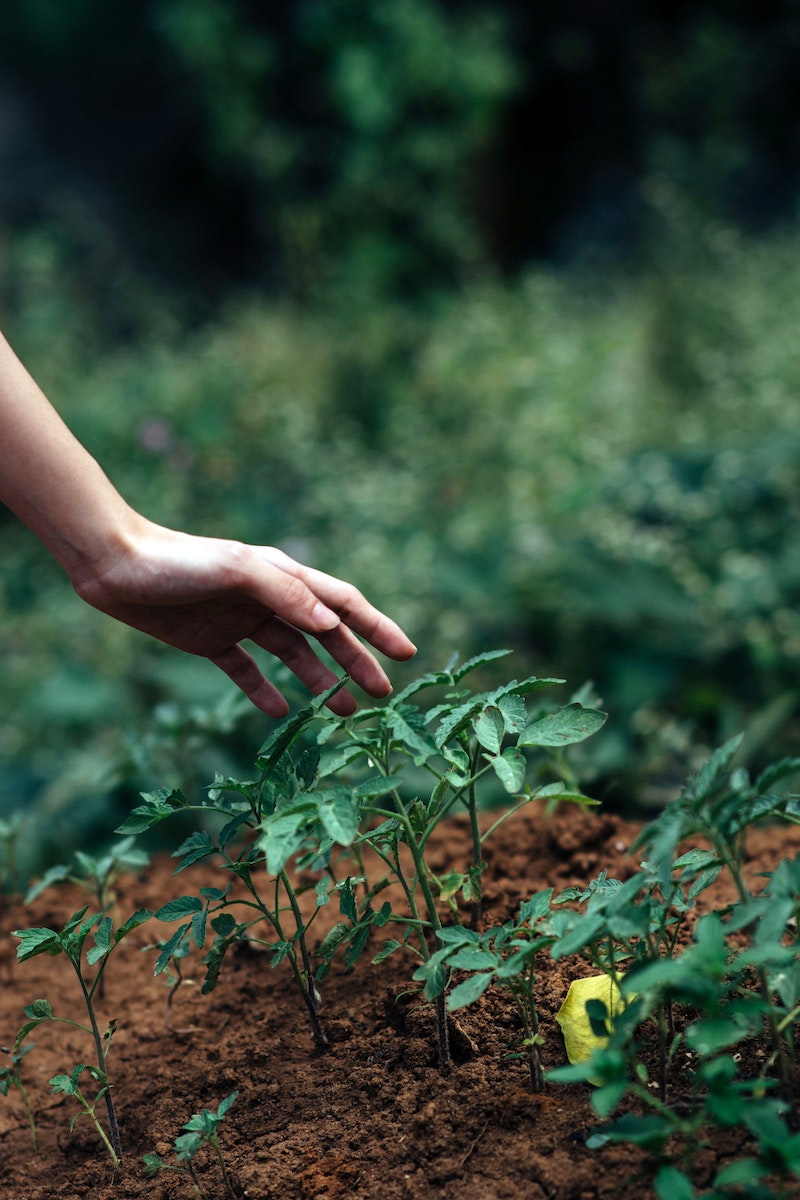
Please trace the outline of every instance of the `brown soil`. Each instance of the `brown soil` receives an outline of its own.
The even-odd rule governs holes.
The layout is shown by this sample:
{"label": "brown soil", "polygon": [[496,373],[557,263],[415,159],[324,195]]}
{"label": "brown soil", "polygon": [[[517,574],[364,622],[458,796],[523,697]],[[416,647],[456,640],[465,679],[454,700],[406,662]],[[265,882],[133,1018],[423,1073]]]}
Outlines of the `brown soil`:
{"label": "brown soil", "polygon": [[[90,1125],[82,1119],[70,1135],[71,1103],[50,1093],[47,1080],[90,1055],[85,1035],[59,1024],[34,1031],[35,1048],[23,1064],[39,1126],[39,1149],[33,1150],[21,1100],[15,1091],[0,1101],[0,1186],[13,1200],[104,1200],[145,1197],[166,1200],[196,1194],[188,1177],[166,1172],[149,1181],[142,1174],[141,1155],[154,1150],[172,1162],[171,1145],[190,1115],[240,1090],[222,1131],[223,1148],[239,1195],[261,1200],[420,1200],[433,1192],[444,1200],[609,1200],[625,1193],[649,1200],[652,1162],[630,1146],[588,1150],[584,1139],[596,1122],[587,1087],[549,1084],[543,1096],[531,1093],[526,1066],[506,1056],[516,1048],[517,1020],[505,997],[491,991],[477,1004],[460,1012],[455,1041],[457,1064],[445,1075],[437,1069],[431,1010],[407,993],[412,964],[396,955],[377,968],[365,956],[349,974],[336,966],[324,986],[324,1015],[333,1044],[324,1054],[316,1051],[287,969],[271,969],[266,956],[242,950],[226,962],[217,990],[204,998],[197,984],[184,984],[174,999],[172,1032],[165,1022],[167,987],[151,973],[155,954],[140,949],[169,928],[151,923],[131,935],[110,962],[101,1016],[120,1022],[109,1061],[127,1160],[116,1176]],[[623,879],[635,866],[626,853],[638,828],[613,816],[564,806],[549,820],[536,807],[514,815],[487,846],[489,920],[501,923],[535,890],[587,882],[603,868]],[[13,903],[0,914],[0,1045],[10,1045],[23,1019],[22,1006],[45,996],[58,1014],[81,1019],[75,976],[64,959],[42,956],[18,966],[10,929],[40,925],[59,927],[86,899],[77,889],[52,890],[28,908]],[[172,897],[211,882],[208,867],[172,878],[173,862],[167,859],[117,885],[120,918],[143,906],[156,908]],[[539,996],[546,1067],[564,1061],[563,1044],[553,1018],[581,964],[542,962]],[[800,829],[754,833],[750,847],[753,871],[769,869],[800,848]],[[455,821],[442,831],[433,855],[455,866],[467,856],[466,828]],[[217,1166],[203,1150],[197,1160],[198,1177],[209,1198],[224,1197]],[[707,1184],[727,1149],[720,1143],[707,1153]],[[718,890],[714,904],[728,900]]]}

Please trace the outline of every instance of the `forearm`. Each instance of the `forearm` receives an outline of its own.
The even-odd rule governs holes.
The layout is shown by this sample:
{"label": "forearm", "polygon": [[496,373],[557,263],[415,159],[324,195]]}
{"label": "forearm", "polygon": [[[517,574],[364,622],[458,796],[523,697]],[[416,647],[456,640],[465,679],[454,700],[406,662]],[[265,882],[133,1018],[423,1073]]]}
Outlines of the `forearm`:
{"label": "forearm", "polygon": [[119,550],[141,519],[124,501],[92,456],[73,436],[0,333],[0,498],[37,536],[76,582],[94,569],[98,563]]}

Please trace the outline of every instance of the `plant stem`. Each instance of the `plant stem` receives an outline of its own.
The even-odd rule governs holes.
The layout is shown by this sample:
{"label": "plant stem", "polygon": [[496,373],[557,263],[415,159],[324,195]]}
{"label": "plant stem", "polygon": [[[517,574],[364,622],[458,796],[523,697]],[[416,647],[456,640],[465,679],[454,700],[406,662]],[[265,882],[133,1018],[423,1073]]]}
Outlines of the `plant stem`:
{"label": "plant stem", "polygon": [[[435,933],[438,942],[442,926],[432,893],[421,848],[417,840],[406,808],[399,793],[395,791],[394,797],[407,837],[409,848],[414,862],[416,883],[422,892],[430,923]],[[443,991],[436,999],[436,1010],[438,1045],[438,1064],[441,1070],[451,1064],[452,1060],[450,1049],[445,995]]]}
{"label": "plant stem", "polygon": [[[109,1149],[115,1165],[120,1165],[123,1155],[121,1141],[110,1086],[106,1086],[104,1094],[111,1138],[110,1144],[92,1111],[92,1117]],[[92,996],[84,981],[80,966],[80,961],[76,962],[70,957],[81,987],[88,1013],[97,1056],[98,1065],[104,1076],[107,1076],[105,1055],[102,1040],[93,1009]]]}
{"label": "plant stem", "polygon": [[319,1018],[317,995],[313,980],[313,970],[305,936],[305,926],[296,896],[285,870],[280,873],[280,878],[290,903],[297,931],[297,938],[299,942],[303,964],[303,973],[298,970],[296,955],[293,950],[289,956],[305,1002],[309,1012],[315,1044],[326,1049],[329,1045],[329,1039]]}
{"label": "plant stem", "polygon": [[213,1137],[209,1143],[215,1152],[219,1162],[224,1184],[227,1192],[231,1200],[237,1200],[236,1194],[233,1188],[220,1146],[217,1138]]}
{"label": "plant stem", "polygon": [[38,1149],[38,1134],[31,1102],[26,1089],[22,1083],[18,1082],[16,1086],[22,1098],[26,1110],[31,1131],[32,1145],[34,1150]]}
{"label": "plant stem", "polygon": [[[471,778],[468,793],[468,807],[472,840],[472,852],[475,877],[472,882],[474,886],[480,887],[478,880],[482,859],[482,842],[478,819],[478,815],[476,783],[476,773],[479,762],[479,746],[474,749],[470,770]],[[476,932],[481,919],[483,907],[482,892],[471,902],[470,915],[470,928]]]}

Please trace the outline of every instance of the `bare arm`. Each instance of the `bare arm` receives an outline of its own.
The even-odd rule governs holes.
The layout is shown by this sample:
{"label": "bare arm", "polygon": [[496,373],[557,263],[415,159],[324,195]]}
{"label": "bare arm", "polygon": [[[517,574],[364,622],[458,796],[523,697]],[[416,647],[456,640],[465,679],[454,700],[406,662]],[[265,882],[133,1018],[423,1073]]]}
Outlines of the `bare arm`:
{"label": "bare arm", "polygon": [[[392,690],[387,675],[356,633],[385,655],[398,660],[410,658],[416,650],[403,631],[348,583],[302,565],[275,548],[193,536],[156,525],[137,513],[124,501],[93,458],[73,436],[0,334],[0,500],[21,518],[62,565],[78,594],[92,606],[162,641],[215,662],[267,715],[282,716],[288,705],[240,643],[248,638],[283,661],[316,694],[336,680],[303,636],[313,635],[366,692],[378,697]],[[344,715],[356,709],[353,697],[342,691],[330,703],[333,710]]]}

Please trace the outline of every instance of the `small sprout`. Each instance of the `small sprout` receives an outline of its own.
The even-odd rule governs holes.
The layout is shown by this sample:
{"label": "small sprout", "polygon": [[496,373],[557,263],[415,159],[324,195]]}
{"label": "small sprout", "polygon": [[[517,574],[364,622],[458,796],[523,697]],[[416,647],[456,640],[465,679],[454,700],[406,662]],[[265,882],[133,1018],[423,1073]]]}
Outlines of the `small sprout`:
{"label": "small sprout", "polygon": [[10,1057],[10,1065],[0,1068],[0,1095],[7,1097],[10,1090],[14,1089],[20,1094],[27,1113],[30,1127],[33,1148],[37,1150],[37,1129],[30,1099],[21,1077],[21,1068],[24,1057],[34,1048],[34,1043],[28,1043],[25,1047],[12,1049],[5,1047],[0,1048]]}
{"label": "small sprout", "polygon": [[145,1177],[152,1178],[162,1169],[190,1175],[198,1196],[205,1197],[209,1194],[202,1187],[197,1178],[194,1161],[199,1150],[204,1146],[210,1149],[218,1161],[226,1194],[232,1200],[237,1200],[237,1194],[225,1162],[218,1135],[219,1127],[238,1096],[237,1090],[221,1101],[215,1112],[204,1108],[189,1119],[182,1127],[186,1132],[175,1138],[174,1149],[178,1164],[167,1164],[158,1154],[150,1153],[143,1155]]}
{"label": "small sprout", "polygon": [[[140,909],[115,930],[110,917],[99,914],[87,916],[85,907],[73,914],[62,930],[35,928],[12,931],[21,943],[17,949],[17,960],[23,962],[43,954],[53,957],[64,953],[73,968],[82,994],[90,1025],[54,1015],[50,1003],[45,999],[39,999],[25,1008],[26,1022],[17,1032],[13,1053],[19,1054],[21,1045],[33,1029],[46,1022],[60,1022],[81,1030],[93,1040],[97,1063],[92,1066],[80,1065],[69,1075],[56,1075],[51,1082],[55,1090],[74,1096],[98,1129],[116,1167],[122,1161],[122,1146],[106,1068],[106,1057],[116,1026],[116,1021],[110,1021],[105,1033],[101,1034],[97,1019],[95,999],[111,955],[127,935],[152,917],[150,910]],[[83,1070],[103,1085],[93,1101],[89,1102],[79,1090],[77,1081]],[[93,1109],[101,1097],[106,1101],[109,1135],[102,1130]],[[86,967],[96,966],[93,980],[87,980],[84,971],[84,956]],[[85,944],[91,934],[94,944],[84,953]]]}
{"label": "small sprout", "polygon": [[[77,1101],[80,1110],[70,1121],[70,1133],[81,1116],[87,1116],[95,1128],[107,1150],[115,1168],[121,1164],[121,1158],[94,1112],[100,1099],[108,1097],[109,1091],[108,1076],[97,1067],[78,1063],[69,1075],[61,1074],[54,1076],[50,1081],[51,1091],[56,1094],[63,1094]],[[93,1099],[89,1099],[80,1088],[78,1080],[85,1071],[91,1079],[101,1085]]]}

